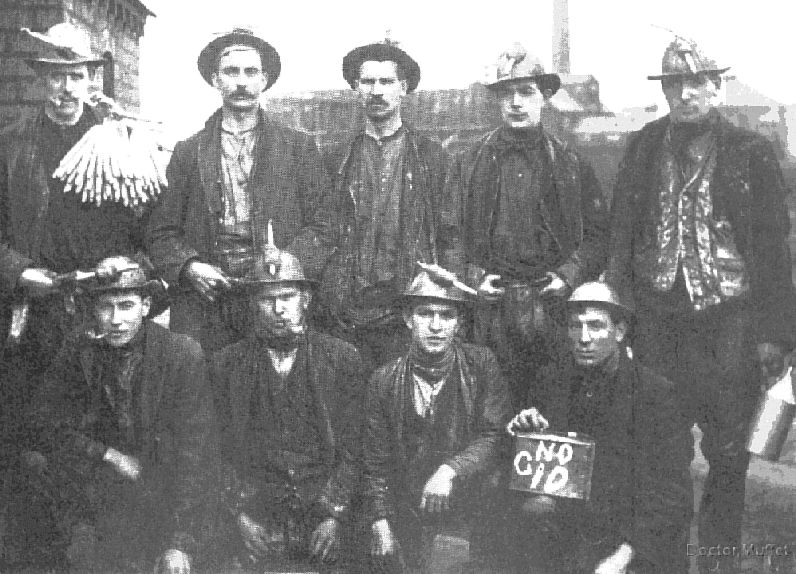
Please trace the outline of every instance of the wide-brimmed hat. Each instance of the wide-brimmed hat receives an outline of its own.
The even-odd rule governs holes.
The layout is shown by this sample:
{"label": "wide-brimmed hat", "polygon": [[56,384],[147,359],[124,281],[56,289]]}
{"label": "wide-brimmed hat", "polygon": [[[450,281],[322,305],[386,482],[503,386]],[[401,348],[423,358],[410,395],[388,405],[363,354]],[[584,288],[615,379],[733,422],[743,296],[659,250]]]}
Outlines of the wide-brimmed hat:
{"label": "wide-brimmed hat", "polygon": [[229,32],[221,33],[204,47],[199,56],[197,62],[198,70],[205,81],[212,86],[212,76],[217,70],[218,61],[222,51],[230,46],[239,45],[252,47],[260,53],[263,70],[267,75],[268,79],[265,90],[269,89],[277,80],[281,71],[281,62],[279,54],[273,46],[261,38],[255,35],[253,31],[243,28],[236,28]]}
{"label": "wide-brimmed hat", "polygon": [[90,37],[86,32],[67,22],[63,22],[53,26],[44,33],[34,32],[27,28],[22,28],[21,32],[37,41],[37,56],[25,59],[26,63],[35,69],[44,65],[77,65],[81,64],[94,65],[102,65],[104,60],[96,56],[92,50]]}
{"label": "wide-brimmed hat", "polygon": [[146,272],[142,266],[130,257],[122,256],[116,256],[104,259],[98,264],[98,268],[115,268],[124,270],[108,278],[99,277],[87,282],[84,287],[87,295],[94,296],[107,292],[130,291],[137,291],[145,295],[153,295],[163,288],[161,281],[148,279]]}
{"label": "wide-brimmed hat", "polygon": [[368,61],[394,61],[402,70],[407,82],[407,93],[413,92],[419,83],[421,74],[418,63],[389,39],[383,42],[360,46],[350,51],[344,58],[342,64],[342,71],[344,79],[354,89],[359,76],[362,63]]}
{"label": "wide-brimmed hat", "polygon": [[532,79],[542,91],[550,90],[551,94],[555,94],[561,86],[561,80],[558,74],[545,72],[543,64],[539,59],[532,55],[519,43],[516,43],[500,55],[495,68],[490,70],[485,83],[487,87],[493,90],[509,82],[524,79]]}
{"label": "wide-brimmed hat", "polygon": [[262,286],[286,283],[295,283],[309,287],[317,286],[317,281],[307,278],[304,273],[302,265],[296,256],[286,251],[281,250],[274,244],[272,223],[269,219],[267,234],[267,242],[262,252],[256,259],[252,267],[246,275],[237,281],[237,286],[247,291],[255,291]]}
{"label": "wide-brimmed hat", "polygon": [[622,301],[614,289],[605,283],[595,281],[585,283],[581,285],[573,291],[567,302],[568,307],[576,307],[593,306],[608,308],[610,310],[618,312],[623,318],[629,319],[633,315],[633,311],[632,307]]}
{"label": "wide-brimmed hat", "polygon": [[721,74],[727,71],[731,67],[721,67],[713,60],[705,56],[697,47],[695,42],[678,37],[666,47],[663,55],[660,74],[647,76],[649,80],[659,80],[669,78],[692,76],[702,73],[712,73]]}
{"label": "wide-brimmed hat", "polygon": [[441,268],[439,273],[427,267],[416,275],[401,295],[400,300],[402,304],[407,305],[424,300],[435,300],[460,304],[465,304],[473,302],[473,298],[457,286],[450,279],[451,273]]}

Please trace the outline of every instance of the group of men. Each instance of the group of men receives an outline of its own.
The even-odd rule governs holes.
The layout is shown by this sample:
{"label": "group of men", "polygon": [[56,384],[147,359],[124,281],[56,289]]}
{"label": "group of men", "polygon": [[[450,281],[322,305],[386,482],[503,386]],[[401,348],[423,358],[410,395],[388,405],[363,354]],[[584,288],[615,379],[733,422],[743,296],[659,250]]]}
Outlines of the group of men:
{"label": "group of men", "polygon": [[[610,214],[592,168],[575,150],[542,127],[541,115],[562,82],[517,44],[500,56],[490,87],[503,123],[456,158],[402,121],[401,102],[420,82],[420,66],[391,41],[357,47],[342,60],[343,77],[361,99],[365,126],[324,160],[312,137],[272,122],[260,107],[260,97],[279,77],[282,61],[273,46],[247,29],[236,29],[213,39],[198,56],[199,73],[221,94],[222,104],[197,134],[177,144],[167,170],[168,188],[151,210],[135,212],[119,203],[85,204],[51,175],[64,155],[96,121],[86,96],[97,65],[87,38],[67,23],[38,35],[43,53],[29,60],[46,89],[43,109],[0,132],[0,287],[5,321],[18,300],[28,303],[28,329],[2,348],[3,482],[3,562],[23,566],[29,547],[45,548],[75,572],[157,571],[183,574],[202,567],[253,570],[433,572],[431,550],[441,534],[469,540],[473,572],[685,573],[691,512],[691,424],[699,423],[710,468],[700,511],[700,545],[739,547],[746,465],[745,438],[762,370],[777,371],[791,339],[789,228],[782,175],[770,143],[758,135],[733,127],[714,109],[723,69],[680,37],[666,47],[659,79],[671,112],[631,137],[617,178]],[[586,433],[596,444],[590,501],[566,500],[507,490],[509,436],[533,430]],[[65,306],[63,272],[93,269],[93,280],[69,288],[78,304]],[[168,300],[169,330],[147,320],[154,307]],[[701,562],[703,570],[731,572],[738,564]]]}

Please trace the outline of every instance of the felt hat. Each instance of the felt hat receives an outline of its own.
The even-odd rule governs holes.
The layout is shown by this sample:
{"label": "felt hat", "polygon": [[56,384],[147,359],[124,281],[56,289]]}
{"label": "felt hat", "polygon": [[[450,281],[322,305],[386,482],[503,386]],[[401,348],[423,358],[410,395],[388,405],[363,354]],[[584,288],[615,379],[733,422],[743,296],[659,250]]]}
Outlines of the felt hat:
{"label": "felt hat", "polygon": [[407,92],[411,94],[417,87],[421,75],[420,68],[416,61],[404,51],[398,47],[396,43],[387,39],[383,42],[360,46],[350,51],[343,59],[342,68],[343,77],[351,87],[355,88],[362,63],[368,61],[394,61],[400,67],[404,74],[407,82]]}
{"label": "felt hat", "polygon": [[159,280],[148,280],[146,272],[141,264],[129,257],[123,256],[117,256],[104,259],[98,264],[98,268],[108,268],[125,269],[108,278],[100,277],[91,280],[85,285],[86,293],[90,296],[112,291],[123,291],[134,290],[146,295],[153,295],[163,287]]}
{"label": "felt hat", "polygon": [[472,302],[472,298],[466,293],[452,282],[447,276],[449,273],[442,269],[442,273],[437,273],[427,267],[416,275],[401,295],[401,300],[404,304],[409,303],[416,302],[417,300],[428,299],[440,300],[459,304]]}
{"label": "felt hat", "polygon": [[26,63],[35,69],[45,65],[77,65],[81,64],[94,65],[101,65],[105,61],[95,55],[92,50],[90,37],[87,33],[70,23],[64,22],[52,26],[44,33],[34,32],[27,28],[21,28],[22,33],[36,40],[38,48],[38,56],[25,59]]}
{"label": "felt hat", "polygon": [[698,49],[695,43],[678,36],[675,40],[670,43],[665,50],[663,55],[660,74],[647,76],[649,80],[658,80],[669,78],[692,76],[701,73],[713,73],[722,74],[731,68],[718,66],[715,61],[707,57]]}
{"label": "felt hat", "polygon": [[593,281],[585,283],[576,288],[568,299],[567,304],[570,307],[577,307],[592,306],[608,308],[610,310],[617,311],[626,318],[628,318],[633,315],[633,309],[628,305],[621,301],[614,289],[602,282]]}
{"label": "felt hat", "polygon": [[212,86],[212,76],[217,70],[218,61],[223,50],[231,46],[240,45],[251,47],[259,52],[261,59],[263,71],[267,74],[268,78],[265,90],[269,89],[277,80],[281,71],[281,62],[279,54],[273,46],[261,38],[255,35],[253,31],[243,28],[236,28],[231,31],[220,34],[207,44],[200,53],[197,62],[198,70],[205,81]]}
{"label": "felt hat", "polygon": [[534,80],[542,91],[549,89],[553,95],[560,89],[561,82],[560,77],[554,73],[546,73],[542,61],[532,55],[519,43],[516,43],[500,55],[494,70],[490,70],[489,76],[486,80],[487,87],[494,90],[507,83],[515,80],[528,79]]}

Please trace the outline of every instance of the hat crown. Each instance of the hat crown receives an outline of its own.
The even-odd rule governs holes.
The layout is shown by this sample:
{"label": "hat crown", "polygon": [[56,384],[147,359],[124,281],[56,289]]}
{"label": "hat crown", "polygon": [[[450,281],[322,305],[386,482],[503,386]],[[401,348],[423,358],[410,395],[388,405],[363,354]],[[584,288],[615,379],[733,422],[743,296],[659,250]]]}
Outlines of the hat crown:
{"label": "hat crown", "polygon": [[664,51],[661,63],[661,74],[657,76],[650,76],[650,79],[660,79],[666,77],[688,76],[708,72],[724,73],[729,68],[719,66],[716,61],[708,57],[698,48],[696,42],[677,36],[667,47]]}
{"label": "hat crown", "polygon": [[272,220],[268,220],[267,239],[263,249],[263,253],[256,259],[252,268],[244,279],[244,283],[257,284],[269,284],[289,282],[307,282],[302,266],[298,258],[290,253],[279,249],[274,241]]}
{"label": "hat crown", "polygon": [[519,43],[515,43],[500,55],[495,66],[494,77],[489,77],[489,82],[491,83],[535,77],[546,73],[543,64],[540,59],[531,54]]}
{"label": "hat crown", "polygon": [[629,306],[622,302],[615,290],[605,283],[594,281],[585,283],[576,288],[568,299],[568,304],[591,304],[615,307],[631,313],[632,311]]}
{"label": "hat crown", "polygon": [[97,278],[89,288],[93,291],[106,291],[136,289],[141,289],[150,287],[150,283],[144,270],[138,262],[126,256],[115,256],[103,259],[98,263],[98,268],[110,268],[123,269],[123,271],[115,274],[109,278]]}
{"label": "hat crown", "polygon": [[414,277],[403,293],[403,297],[412,297],[429,298],[459,302],[468,301],[467,295],[461,290],[442,278],[433,275],[424,269]]}
{"label": "hat crown", "polygon": [[61,64],[77,64],[101,60],[94,55],[89,34],[71,23],[63,22],[54,25],[44,33],[34,32],[27,28],[21,28],[22,32],[38,40],[40,50],[39,57],[34,60],[46,63]]}

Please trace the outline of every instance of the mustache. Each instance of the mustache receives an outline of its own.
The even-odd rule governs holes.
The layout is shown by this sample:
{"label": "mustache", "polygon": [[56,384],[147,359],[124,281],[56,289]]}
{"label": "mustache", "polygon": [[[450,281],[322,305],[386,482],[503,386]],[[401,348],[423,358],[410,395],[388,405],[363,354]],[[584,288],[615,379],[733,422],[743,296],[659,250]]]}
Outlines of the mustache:
{"label": "mustache", "polygon": [[256,95],[245,89],[238,88],[229,96],[232,97],[255,97]]}

